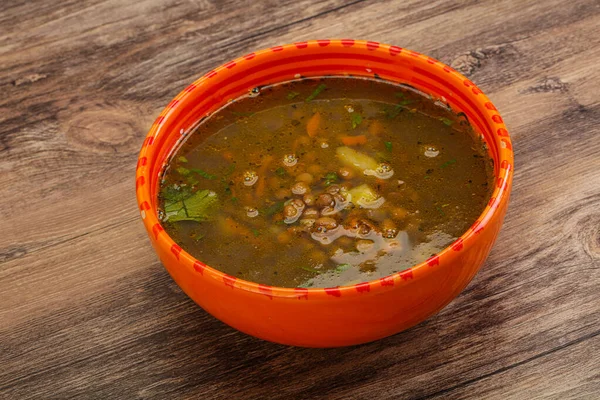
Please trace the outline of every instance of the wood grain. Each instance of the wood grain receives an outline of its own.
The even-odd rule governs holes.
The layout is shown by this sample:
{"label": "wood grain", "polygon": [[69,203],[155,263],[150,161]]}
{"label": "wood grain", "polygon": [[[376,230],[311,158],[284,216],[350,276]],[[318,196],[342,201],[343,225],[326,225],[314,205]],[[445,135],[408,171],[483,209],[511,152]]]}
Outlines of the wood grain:
{"label": "wood grain", "polygon": [[[0,13],[0,259],[0,397],[8,399],[71,398],[366,398],[406,398],[591,399],[600,397],[600,111],[600,3],[594,0],[504,1],[271,1],[141,0],[25,1],[9,0]],[[392,43],[431,55],[465,73],[491,97],[513,134],[516,162],[513,196],[504,227],[487,263],[467,289],[441,313],[408,331],[374,343],[350,348],[321,350],[284,347],[255,339],[228,328],[193,304],[170,279],[151,250],[136,209],[133,179],[136,157],[143,137],[161,108],[187,84],[218,64],[256,49],[298,40],[342,36]]]}

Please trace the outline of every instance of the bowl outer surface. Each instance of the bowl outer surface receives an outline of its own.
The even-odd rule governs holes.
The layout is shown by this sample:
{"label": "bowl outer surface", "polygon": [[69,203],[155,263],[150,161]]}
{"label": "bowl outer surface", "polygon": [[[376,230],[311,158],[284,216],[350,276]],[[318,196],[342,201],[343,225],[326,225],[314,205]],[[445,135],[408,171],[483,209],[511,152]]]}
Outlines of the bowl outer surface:
{"label": "bowl outer surface", "polygon": [[[359,344],[391,335],[419,323],[445,306],[465,288],[484,262],[499,232],[507,207],[512,184],[513,162],[512,144],[502,119],[493,105],[473,83],[444,64],[416,52],[374,42],[345,39],[328,39],[303,42],[270,48],[246,55],[210,71],[179,94],[163,111],[152,126],[140,153],[136,175],[136,191],[141,215],[153,246],[168,272],[189,297],[211,314],[234,328],[257,337],[284,344],[312,347],[331,347]],[[241,280],[211,268],[187,253],[168,236],[157,217],[157,196],[162,169],[168,158],[199,120],[217,110],[228,101],[245,94],[254,87],[306,77],[325,75],[347,75],[379,78],[398,83],[405,83],[448,102],[456,112],[465,112],[475,129],[484,137],[493,160],[496,186],[488,205],[480,217],[464,235],[446,249],[422,263],[402,272],[383,278],[350,286],[331,288],[278,288]]]}

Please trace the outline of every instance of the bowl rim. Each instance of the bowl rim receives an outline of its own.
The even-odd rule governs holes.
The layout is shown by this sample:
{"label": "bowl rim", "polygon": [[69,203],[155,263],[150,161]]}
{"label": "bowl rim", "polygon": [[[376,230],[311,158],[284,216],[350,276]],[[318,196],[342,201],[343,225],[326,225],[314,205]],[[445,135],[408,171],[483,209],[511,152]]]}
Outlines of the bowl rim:
{"label": "bowl rim", "polygon": [[[450,67],[437,60],[417,52],[396,46],[371,41],[348,39],[321,39],[293,43],[262,49],[230,61],[210,71],[195,81],[177,95],[161,113],[149,131],[139,154],[136,172],[136,195],[139,209],[146,229],[151,239],[167,253],[172,253],[178,263],[196,273],[194,277],[198,279],[214,279],[229,287],[265,296],[282,298],[329,299],[378,293],[388,290],[394,290],[417,281],[427,275],[432,267],[442,268],[452,263],[464,249],[469,248],[476,240],[478,235],[492,219],[502,218],[500,214],[500,206],[508,201],[514,168],[512,145],[509,134],[504,123],[495,106],[481,90],[467,78]],[[472,90],[471,100],[493,121],[496,132],[491,132],[491,136],[501,136],[501,146],[497,146],[498,158],[495,163],[494,172],[496,183],[489,202],[473,225],[455,241],[435,255],[402,271],[373,280],[347,286],[304,288],[296,288],[272,286],[249,281],[229,275],[198,260],[184,250],[169,236],[160,223],[156,210],[151,209],[151,186],[145,183],[151,181],[147,160],[148,147],[160,133],[162,124],[182,106],[185,98],[192,91],[202,90],[203,83],[218,73],[224,73],[234,65],[245,62],[257,62],[281,50],[298,51],[309,46],[318,47],[325,52],[333,48],[348,50],[353,47],[361,52],[366,50],[411,61],[418,59],[426,61],[423,65],[432,68],[442,69],[449,80],[462,83]],[[170,150],[179,145],[175,143]]]}

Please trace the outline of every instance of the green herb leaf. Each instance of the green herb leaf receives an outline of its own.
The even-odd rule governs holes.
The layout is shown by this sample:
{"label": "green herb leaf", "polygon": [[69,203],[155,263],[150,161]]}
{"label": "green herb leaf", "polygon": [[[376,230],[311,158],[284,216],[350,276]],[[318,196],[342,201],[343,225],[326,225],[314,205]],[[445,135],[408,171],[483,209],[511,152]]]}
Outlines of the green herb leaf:
{"label": "green herb leaf", "polygon": [[172,186],[168,186],[163,189],[160,194],[161,198],[163,199],[165,203],[171,203],[181,201],[189,198],[192,194],[191,188],[187,186],[179,186],[174,185]]}
{"label": "green herb leaf", "polygon": [[179,156],[178,159],[179,162],[186,163],[188,162],[188,159],[184,156]]}
{"label": "green herb leaf", "polygon": [[[411,100],[405,99],[393,106],[386,106],[383,111],[388,119],[392,119],[396,117],[406,106],[413,103],[415,101]],[[403,96],[397,96],[403,98],[405,97]]]}
{"label": "green herb leaf", "polygon": [[288,100],[291,100],[295,98],[299,95],[301,94],[298,92],[292,91],[288,93],[286,97],[287,97]]}
{"label": "green herb leaf", "polygon": [[325,177],[326,180],[337,181],[339,179],[337,173],[333,172],[330,172],[326,174]]}
{"label": "green herb leaf", "polygon": [[443,122],[445,125],[450,126],[452,125],[454,121],[451,120],[447,118],[443,117],[439,118],[439,120]]}
{"label": "green herb leaf", "polygon": [[279,176],[285,176],[286,174],[286,170],[282,167],[278,167],[275,171],[275,173]]}
{"label": "green herb leaf", "polygon": [[238,202],[239,199],[236,197],[231,197],[230,199],[234,204]]}
{"label": "green herb leaf", "polygon": [[335,271],[339,273],[344,271],[352,267],[352,265],[347,263],[343,263],[345,264],[339,264],[335,269]]}
{"label": "green herb leaf", "polygon": [[402,111],[402,107],[400,105],[397,105],[393,106],[386,106],[383,111],[387,119],[393,119],[398,116],[401,111]]}
{"label": "green herb leaf", "polygon": [[387,150],[387,151],[392,152],[393,146],[392,142],[387,141],[383,143],[385,144],[385,146]]}
{"label": "green herb leaf", "polygon": [[334,172],[330,172],[326,174],[324,178],[325,180],[325,186],[328,186],[338,181],[339,179],[338,174]]}
{"label": "green herb leaf", "polygon": [[383,152],[378,152],[376,155],[379,163],[387,162],[391,162],[391,159],[390,154]]}
{"label": "green herb leaf", "polygon": [[215,192],[207,190],[201,190],[184,199],[172,202],[165,202],[164,209],[165,214],[169,222],[174,222],[186,220],[190,220],[200,222],[206,221],[210,219],[218,209],[218,198]]}
{"label": "green herb leaf", "polygon": [[358,113],[353,113],[351,114],[352,122],[352,128],[354,129],[360,125],[362,121],[362,116]]}
{"label": "green herb leaf", "polygon": [[195,242],[199,242],[201,240],[205,237],[205,234],[203,233],[194,233],[191,237]]}
{"label": "green herb leaf", "polygon": [[436,206],[437,211],[442,215],[445,216],[445,212],[438,206]]}
{"label": "green herb leaf", "polygon": [[327,88],[328,87],[324,84],[319,84],[317,88],[314,90],[312,94],[307,97],[305,101],[308,102],[309,102],[315,99],[321,92]]}
{"label": "green herb leaf", "polygon": [[269,217],[274,215],[282,211],[284,207],[284,202],[278,202],[271,205],[264,209],[264,211],[260,213],[262,214]]}
{"label": "green herb leaf", "polygon": [[453,159],[449,160],[444,163],[439,167],[442,168],[442,169],[447,167],[457,162],[456,159]]}
{"label": "green herb leaf", "polygon": [[216,175],[211,174],[201,169],[193,168],[192,167],[189,171],[193,172],[201,176],[202,177],[207,179],[211,179],[211,180],[216,178]]}
{"label": "green herb leaf", "polygon": [[186,176],[190,174],[190,170],[186,168],[182,167],[179,167],[175,170],[181,175]]}
{"label": "green herb leaf", "polygon": [[255,237],[257,237],[261,234],[259,230],[257,229],[252,229],[252,232]]}
{"label": "green herb leaf", "polygon": [[299,268],[304,270],[310,272],[318,274],[322,272],[320,271],[315,269],[308,266],[300,266]]}
{"label": "green herb leaf", "polygon": [[405,99],[406,97],[405,93],[401,92],[397,92],[395,93],[395,97],[396,97],[400,98]]}
{"label": "green herb leaf", "polygon": [[234,171],[236,167],[236,165],[235,163],[231,163],[228,168],[225,170],[224,175],[226,176],[230,176]]}

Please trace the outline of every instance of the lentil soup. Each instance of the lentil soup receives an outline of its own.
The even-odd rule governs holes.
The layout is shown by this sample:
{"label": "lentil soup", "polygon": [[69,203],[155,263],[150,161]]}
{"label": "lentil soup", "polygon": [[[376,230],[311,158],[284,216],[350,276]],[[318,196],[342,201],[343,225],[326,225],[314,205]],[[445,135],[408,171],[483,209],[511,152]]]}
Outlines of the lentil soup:
{"label": "lentil soup", "polygon": [[441,99],[433,99],[405,85],[396,85],[377,80],[339,77],[305,79],[254,89],[199,123],[171,158],[164,172],[160,190],[159,216],[167,233],[190,254],[214,268],[246,280],[280,287],[328,287],[354,284],[389,275],[421,262],[440,251],[465,232],[482,212],[492,191],[493,166],[483,142],[473,130],[464,114],[454,114]]}

